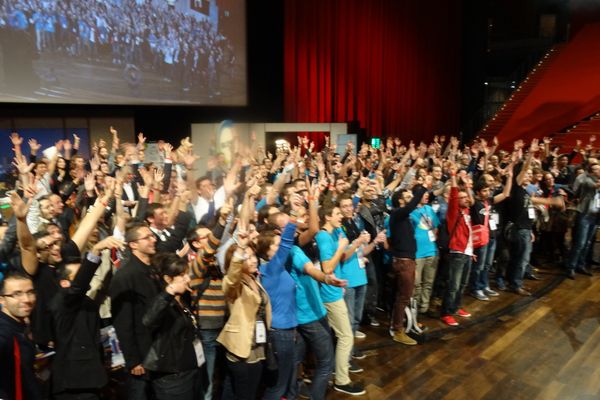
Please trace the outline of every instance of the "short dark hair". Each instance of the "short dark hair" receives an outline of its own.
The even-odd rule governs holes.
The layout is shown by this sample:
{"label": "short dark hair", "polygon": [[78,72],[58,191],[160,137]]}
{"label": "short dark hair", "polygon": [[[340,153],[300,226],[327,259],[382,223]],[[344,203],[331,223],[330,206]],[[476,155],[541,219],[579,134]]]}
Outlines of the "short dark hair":
{"label": "short dark hair", "polygon": [[161,203],[152,203],[147,206],[146,212],[144,216],[145,221],[146,220],[150,217],[154,217],[154,215],[155,211],[161,208],[165,208],[164,207]]}
{"label": "short dark hair", "polygon": [[0,295],[4,295],[5,285],[6,281],[11,280],[27,280],[32,281],[32,278],[24,273],[20,271],[11,271],[6,274],[2,280],[0,280]]}
{"label": "short dark hair", "polygon": [[196,179],[195,183],[197,190],[202,182],[206,180],[212,181],[209,176],[205,175]]}
{"label": "short dark hair", "polygon": [[401,189],[395,192],[392,197],[392,207],[394,208],[398,208],[399,206],[399,200],[403,198],[403,194],[409,190],[407,189],[403,188],[405,189]]}
{"label": "short dark hair", "polygon": [[326,220],[325,216],[331,216],[335,208],[338,207],[337,203],[333,203],[331,204],[323,205],[323,206],[319,208],[319,218],[321,222],[321,225],[325,224]]}
{"label": "short dark hair", "polygon": [[139,237],[138,231],[142,228],[148,228],[148,225],[144,222],[135,222],[133,223],[127,227],[125,235],[125,242],[129,243],[137,240]]}

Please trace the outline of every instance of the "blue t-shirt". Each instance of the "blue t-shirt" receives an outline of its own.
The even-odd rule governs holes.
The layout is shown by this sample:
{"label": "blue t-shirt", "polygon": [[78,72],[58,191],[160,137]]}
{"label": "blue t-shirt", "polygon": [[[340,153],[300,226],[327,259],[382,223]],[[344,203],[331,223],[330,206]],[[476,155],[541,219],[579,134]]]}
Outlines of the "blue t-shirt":
{"label": "blue t-shirt", "polygon": [[[342,262],[341,269],[341,276],[337,277],[348,281],[347,288],[353,288],[367,284],[367,277],[366,273],[365,264],[360,262],[358,257],[359,253],[362,257],[362,252],[360,249],[353,253],[352,257]],[[340,229],[343,235],[343,237],[347,237],[344,232]]]}
{"label": "blue t-shirt", "polygon": [[304,252],[297,246],[293,246],[291,250],[286,264],[286,268],[296,284],[296,314],[298,324],[306,324],[320,320],[326,316],[326,311],[319,290],[319,285],[313,278],[305,273],[304,269],[304,265],[311,262]]}
{"label": "blue t-shirt", "polygon": [[414,228],[417,249],[415,257],[418,258],[432,257],[437,255],[437,247],[436,242],[432,241],[430,237],[430,231],[432,235],[434,231],[440,224],[440,222],[432,207],[428,205],[424,205],[424,206],[417,208],[410,213],[410,220]]}
{"label": "blue t-shirt", "polygon": [[[343,233],[340,227],[330,233],[324,230],[319,231],[315,238],[318,248],[321,265],[324,261],[330,260],[336,252],[338,247],[338,239],[340,232]],[[325,303],[329,303],[337,301],[343,298],[343,288],[336,287],[321,283],[320,288],[321,297]],[[339,262],[333,272],[337,277],[341,277],[341,270]]]}

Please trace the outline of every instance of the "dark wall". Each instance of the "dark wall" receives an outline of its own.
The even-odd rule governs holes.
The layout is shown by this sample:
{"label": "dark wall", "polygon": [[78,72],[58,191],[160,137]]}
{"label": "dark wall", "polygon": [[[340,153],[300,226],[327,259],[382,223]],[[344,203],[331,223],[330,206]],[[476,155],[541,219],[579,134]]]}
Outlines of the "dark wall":
{"label": "dark wall", "polygon": [[163,139],[168,136],[174,144],[180,138],[190,135],[190,124],[196,122],[216,122],[226,119],[245,121],[282,121],[283,114],[283,2],[275,0],[247,0],[247,49],[248,71],[248,105],[244,107],[209,107],[107,106],[40,104],[22,104],[0,103],[0,118],[71,117],[127,117],[134,118],[136,132],[142,131],[151,140]]}

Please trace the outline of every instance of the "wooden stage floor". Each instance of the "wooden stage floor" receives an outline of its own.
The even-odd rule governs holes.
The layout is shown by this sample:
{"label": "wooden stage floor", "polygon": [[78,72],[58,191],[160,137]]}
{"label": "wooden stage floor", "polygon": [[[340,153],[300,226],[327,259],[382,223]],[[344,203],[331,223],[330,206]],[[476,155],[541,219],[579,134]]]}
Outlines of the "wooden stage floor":
{"label": "wooden stage floor", "polygon": [[[489,302],[481,302],[465,294],[464,308],[472,313],[473,317],[457,328],[448,328],[436,319],[426,318],[420,320],[430,328],[426,342],[417,346],[405,346],[392,341],[388,333],[388,324],[382,323],[380,327],[360,327],[368,337],[355,343],[367,354],[367,358],[355,362],[364,368],[364,372],[352,375],[353,380],[362,382],[366,386],[367,394],[356,398],[367,399],[470,399],[508,400],[527,399],[549,400],[554,399],[600,399],[600,274],[596,271],[593,277],[578,274],[575,281],[564,279],[556,269],[542,270],[537,274],[545,278],[541,281],[526,281],[526,285],[535,294],[531,297],[523,297],[507,292]],[[341,399],[353,397],[329,390],[327,399]]]}

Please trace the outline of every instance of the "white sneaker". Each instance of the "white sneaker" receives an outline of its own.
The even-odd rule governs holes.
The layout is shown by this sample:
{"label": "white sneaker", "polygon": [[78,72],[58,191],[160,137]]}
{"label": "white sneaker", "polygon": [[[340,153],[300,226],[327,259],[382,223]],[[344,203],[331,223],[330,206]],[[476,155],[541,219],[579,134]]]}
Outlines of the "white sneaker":
{"label": "white sneaker", "polygon": [[489,301],[489,297],[488,297],[484,294],[483,290],[477,290],[472,292],[472,296],[479,300],[484,301]]}
{"label": "white sneaker", "polygon": [[493,290],[488,287],[483,290],[484,294],[491,297],[495,297],[499,296],[499,293]]}
{"label": "white sneaker", "polygon": [[364,339],[366,338],[366,334],[362,332],[357,330],[355,333],[354,337],[358,339]]}

